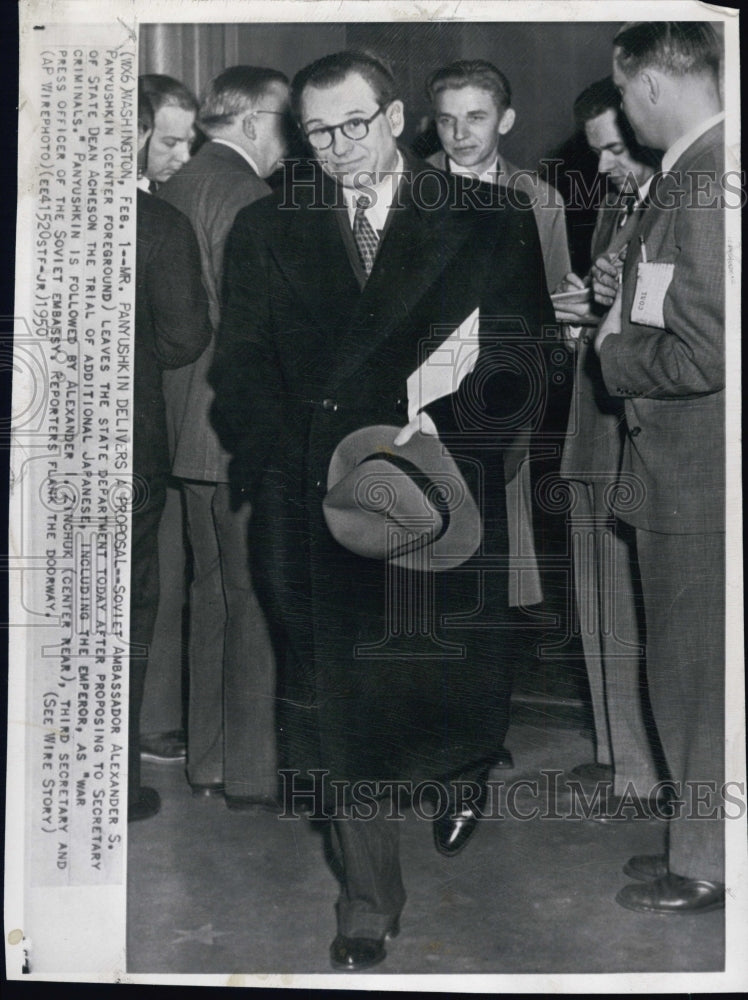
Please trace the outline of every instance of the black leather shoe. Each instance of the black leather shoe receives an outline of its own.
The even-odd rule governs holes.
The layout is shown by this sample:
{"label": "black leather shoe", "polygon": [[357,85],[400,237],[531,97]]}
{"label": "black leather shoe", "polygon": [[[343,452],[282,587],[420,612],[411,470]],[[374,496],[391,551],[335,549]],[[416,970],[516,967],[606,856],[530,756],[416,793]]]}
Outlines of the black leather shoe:
{"label": "black leather shoe", "polygon": [[140,737],[140,753],[141,759],[157,763],[172,763],[186,760],[186,738],[184,730],[173,730],[167,732],[143,734]]}
{"label": "black leather shoe", "polygon": [[666,854],[660,855],[638,855],[631,858],[623,867],[623,872],[630,877],[643,881],[649,881],[667,876],[669,872]]}
{"label": "black leather shoe", "polygon": [[488,797],[488,789],[486,783],[488,776],[488,770],[475,780],[482,787],[476,799],[458,812],[454,801],[455,791],[451,793],[449,807],[443,815],[433,820],[433,836],[436,849],[442,855],[452,857],[462,851],[473,834]]}
{"label": "black leather shoe", "polygon": [[214,783],[210,784],[191,784],[192,797],[196,798],[207,799],[224,797],[224,785],[221,783]]}
{"label": "black leather shoe", "polygon": [[654,880],[625,886],[615,897],[620,906],[639,912],[649,912],[667,914],[691,914],[707,912],[724,908],[725,898],[725,889],[722,883],[688,878],[671,874]]}
{"label": "black leather shoe", "polygon": [[400,930],[399,919],[396,917],[383,938],[347,937],[339,934],[332,943],[330,949],[330,959],[333,967],[345,971],[357,971],[371,967],[381,962],[386,956],[384,942],[397,936]]}
{"label": "black leather shoe", "polygon": [[160,810],[160,797],[158,793],[155,789],[148,787],[141,787],[136,798],[128,803],[128,822],[133,822],[150,818],[156,815]]}

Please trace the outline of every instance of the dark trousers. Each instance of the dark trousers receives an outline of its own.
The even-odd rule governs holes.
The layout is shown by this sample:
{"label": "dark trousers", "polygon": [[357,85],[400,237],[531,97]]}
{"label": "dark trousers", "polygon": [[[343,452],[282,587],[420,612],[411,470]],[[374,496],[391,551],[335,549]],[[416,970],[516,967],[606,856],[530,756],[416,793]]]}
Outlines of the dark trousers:
{"label": "dark trousers", "polygon": [[158,607],[159,589],[158,530],[166,496],[166,476],[143,477],[145,498],[132,513],[131,561],[130,640],[131,646],[129,688],[129,752],[128,793],[131,799],[136,798],[140,788],[140,716],[149,654]]}
{"label": "dark trousers", "polygon": [[[398,812],[387,798],[377,800],[378,810],[372,818],[355,818],[348,807],[340,809],[331,822],[335,868],[341,885],[337,906],[338,933],[349,937],[381,938],[404,907],[406,896],[402,878],[399,854],[400,827],[404,820],[393,818]],[[487,763],[483,762],[469,767],[451,779],[469,782],[478,781],[486,774]],[[443,780],[444,788],[450,790],[450,780]]]}
{"label": "dark trousers", "polygon": [[338,933],[349,937],[382,938],[392,922],[400,913],[405,903],[406,895],[402,881],[399,854],[399,833],[402,820],[388,819],[389,803],[380,799],[377,815],[370,819],[356,819],[343,809],[331,822],[333,847],[341,885],[337,906]]}
{"label": "dark trousers", "polygon": [[669,864],[672,874],[724,882],[724,824],[718,813],[723,803],[720,792],[724,780],[725,604],[725,534],[673,535],[637,530],[637,545],[645,607],[647,634],[647,674],[652,710],[670,775],[685,793],[681,813],[669,821]]}

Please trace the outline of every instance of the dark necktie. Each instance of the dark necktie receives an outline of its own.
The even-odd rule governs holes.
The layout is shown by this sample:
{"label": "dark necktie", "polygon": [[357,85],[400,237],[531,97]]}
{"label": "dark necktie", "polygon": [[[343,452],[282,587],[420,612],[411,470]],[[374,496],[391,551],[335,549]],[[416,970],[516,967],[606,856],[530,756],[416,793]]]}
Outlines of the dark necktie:
{"label": "dark necktie", "polygon": [[617,227],[622,229],[633,213],[637,203],[637,199],[635,195],[631,194],[623,197],[623,205],[620,210]]}
{"label": "dark necktie", "polygon": [[367,276],[371,273],[376,255],[379,240],[378,236],[365,215],[365,210],[370,206],[370,199],[362,194],[357,200],[353,223],[353,234],[360,260]]}

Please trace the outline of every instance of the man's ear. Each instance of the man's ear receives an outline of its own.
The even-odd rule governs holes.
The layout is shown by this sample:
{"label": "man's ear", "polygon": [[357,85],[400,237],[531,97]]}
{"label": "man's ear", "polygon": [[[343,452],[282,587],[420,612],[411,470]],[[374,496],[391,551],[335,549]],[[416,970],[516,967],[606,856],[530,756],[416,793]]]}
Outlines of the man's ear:
{"label": "man's ear", "polygon": [[391,103],[386,109],[385,114],[388,120],[393,136],[398,137],[402,132],[404,128],[404,106],[402,101],[396,100]]}
{"label": "man's ear", "polygon": [[512,128],[515,122],[516,116],[515,110],[512,108],[507,108],[499,122],[498,131],[498,135],[506,135]]}
{"label": "man's ear", "polygon": [[139,127],[138,131],[137,146],[138,153],[142,152],[152,134],[152,129],[141,130]]}
{"label": "man's ear", "polygon": [[656,104],[660,96],[661,90],[661,82],[657,73],[650,71],[643,71],[640,75],[645,88],[645,92],[651,104]]}
{"label": "man's ear", "polygon": [[255,141],[257,136],[256,125],[256,118],[252,112],[248,112],[242,120],[242,131],[246,138],[251,141]]}

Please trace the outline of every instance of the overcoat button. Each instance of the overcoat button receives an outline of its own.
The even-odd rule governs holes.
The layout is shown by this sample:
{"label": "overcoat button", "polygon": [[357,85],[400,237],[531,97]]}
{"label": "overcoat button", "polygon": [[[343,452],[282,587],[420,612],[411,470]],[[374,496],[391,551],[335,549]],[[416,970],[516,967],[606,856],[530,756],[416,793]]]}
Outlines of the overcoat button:
{"label": "overcoat button", "polygon": [[641,433],[641,427],[639,426],[635,426],[630,429],[630,436],[633,438],[637,436]]}
{"label": "overcoat button", "polygon": [[330,411],[337,411],[337,403],[333,399],[327,398],[322,402],[323,409]]}
{"label": "overcoat button", "polygon": [[407,406],[405,401],[401,399],[397,399],[394,407],[395,411],[399,414],[405,414],[407,411]]}

